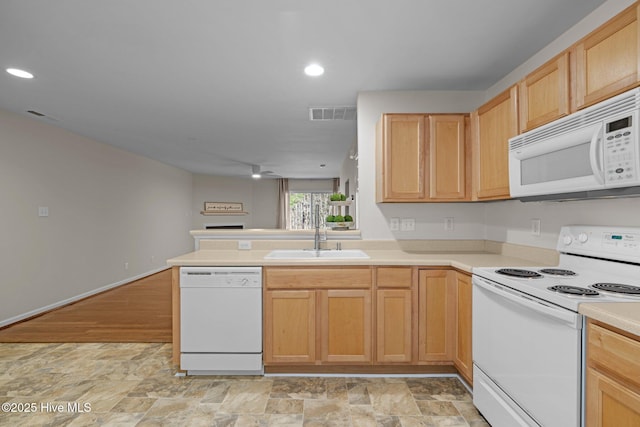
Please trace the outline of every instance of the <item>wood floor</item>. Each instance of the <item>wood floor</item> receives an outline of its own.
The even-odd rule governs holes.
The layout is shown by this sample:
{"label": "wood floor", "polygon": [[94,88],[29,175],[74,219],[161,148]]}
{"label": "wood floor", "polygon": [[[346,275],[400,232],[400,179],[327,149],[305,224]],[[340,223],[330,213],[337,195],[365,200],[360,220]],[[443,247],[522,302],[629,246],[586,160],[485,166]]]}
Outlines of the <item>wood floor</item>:
{"label": "wood floor", "polygon": [[150,276],[46,313],[38,317],[12,325],[0,330],[0,342],[40,343],[85,342],[146,342],[150,343],[171,342],[172,337],[171,306],[171,269]]}

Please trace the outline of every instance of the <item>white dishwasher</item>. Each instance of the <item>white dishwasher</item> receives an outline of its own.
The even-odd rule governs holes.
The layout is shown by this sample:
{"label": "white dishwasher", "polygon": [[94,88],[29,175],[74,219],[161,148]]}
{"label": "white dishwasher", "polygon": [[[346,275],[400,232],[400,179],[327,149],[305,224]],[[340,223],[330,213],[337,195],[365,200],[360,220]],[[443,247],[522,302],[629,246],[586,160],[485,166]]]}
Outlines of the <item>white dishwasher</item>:
{"label": "white dishwasher", "polygon": [[190,375],[263,375],[262,349],[262,267],[180,267],[180,368]]}

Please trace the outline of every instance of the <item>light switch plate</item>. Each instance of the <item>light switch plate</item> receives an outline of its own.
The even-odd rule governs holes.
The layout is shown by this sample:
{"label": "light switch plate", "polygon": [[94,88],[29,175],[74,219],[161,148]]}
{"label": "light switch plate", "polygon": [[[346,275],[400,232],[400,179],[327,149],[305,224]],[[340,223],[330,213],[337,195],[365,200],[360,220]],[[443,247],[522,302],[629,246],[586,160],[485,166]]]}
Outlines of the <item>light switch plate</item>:
{"label": "light switch plate", "polygon": [[38,207],[38,216],[41,217],[48,217],[49,215],[48,207],[45,207],[42,206]]}
{"label": "light switch plate", "polygon": [[400,228],[400,219],[396,217],[392,217],[389,221],[389,227],[391,231],[398,231]]}

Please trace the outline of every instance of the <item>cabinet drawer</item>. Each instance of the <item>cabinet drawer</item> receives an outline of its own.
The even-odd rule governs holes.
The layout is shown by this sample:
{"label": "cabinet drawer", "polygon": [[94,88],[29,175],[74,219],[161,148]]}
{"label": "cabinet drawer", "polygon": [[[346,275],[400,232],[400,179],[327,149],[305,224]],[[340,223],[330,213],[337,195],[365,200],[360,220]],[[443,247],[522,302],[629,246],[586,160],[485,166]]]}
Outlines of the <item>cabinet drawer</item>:
{"label": "cabinet drawer", "polygon": [[610,372],[635,385],[640,387],[640,342],[617,333],[590,322],[588,332],[588,342],[587,355],[589,365]]}
{"label": "cabinet drawer", "polygon": [[264,267],[264,282],[267,289],[357,289],[370,288],[372,283],[372,275],[371,268],[367,266],[364,267]]}
{"label": "cabinet drawer", "polygon": [[376,282],[378,288],[410,288],[412,284],[412,267],[377,267]]}

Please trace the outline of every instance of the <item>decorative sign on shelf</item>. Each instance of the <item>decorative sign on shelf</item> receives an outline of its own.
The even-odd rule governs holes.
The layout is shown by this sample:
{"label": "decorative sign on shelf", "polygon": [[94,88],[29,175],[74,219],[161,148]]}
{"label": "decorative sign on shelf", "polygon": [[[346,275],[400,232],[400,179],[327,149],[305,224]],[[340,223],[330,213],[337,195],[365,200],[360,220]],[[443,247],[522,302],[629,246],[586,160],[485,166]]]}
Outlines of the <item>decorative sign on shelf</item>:
{"label": "decorative sign on shelf", "polygon": [[243,204],[238,202],[204,202],[204,209],[201,213],[206,215],[209,214],[244,214],[248,213],[243,210]]}

